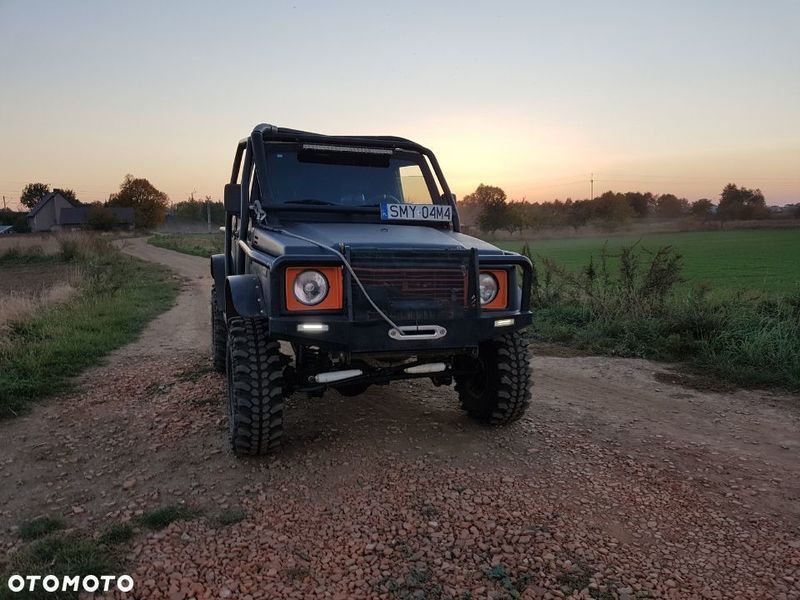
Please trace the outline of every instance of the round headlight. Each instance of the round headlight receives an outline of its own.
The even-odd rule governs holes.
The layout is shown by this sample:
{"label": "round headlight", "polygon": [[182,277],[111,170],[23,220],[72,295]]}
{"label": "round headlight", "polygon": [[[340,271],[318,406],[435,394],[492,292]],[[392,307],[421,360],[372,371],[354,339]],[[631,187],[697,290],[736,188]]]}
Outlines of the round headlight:
{"label": "round headlight", "polygon": [[294,281],[293,288],[293,292],[296,299],[301,303],[305,305],[316,305],[323,301],[327,295],[329,290],[329,284],[325,276],[320,272],[313,270],[306,270],[297,275]]}
{"label": "round headlight", "polygon": [[494,300],[498,292],[498,282],[494,275],[485,272],[480,274],[479,281],[479,287],[480,301],[482,305],[488,304]]}

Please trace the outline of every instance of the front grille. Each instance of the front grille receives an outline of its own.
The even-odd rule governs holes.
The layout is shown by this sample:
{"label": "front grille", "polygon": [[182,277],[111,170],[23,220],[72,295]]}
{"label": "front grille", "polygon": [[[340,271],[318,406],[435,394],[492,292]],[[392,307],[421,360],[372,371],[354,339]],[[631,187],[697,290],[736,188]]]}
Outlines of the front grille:
{"label": "front grille", "polygon": [[[467,302],[469,255],[464,252],[416,252],[354,252],[351,256],[351,263],[356,274],[375,303],[393,320],[420,323],[432,323],[437,320],[463,318]],[[354,316],[356,320],[374,320],[380,317],[369,304],[357,285],[353,281]]]}

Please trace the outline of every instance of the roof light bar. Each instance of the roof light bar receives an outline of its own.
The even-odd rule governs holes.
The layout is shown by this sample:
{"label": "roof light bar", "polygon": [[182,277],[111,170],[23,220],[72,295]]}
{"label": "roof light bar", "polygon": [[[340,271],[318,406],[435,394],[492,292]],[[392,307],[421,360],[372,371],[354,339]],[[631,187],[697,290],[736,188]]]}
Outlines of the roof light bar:
{"label": "roof light bar", "polygon": [[362,153],[366,154],[387,155],[392,155],[394,150],[388,149],[363,147],[351,146],[342,146],[319,144],[302,144],[302,150],[314,150],[340,152]]}

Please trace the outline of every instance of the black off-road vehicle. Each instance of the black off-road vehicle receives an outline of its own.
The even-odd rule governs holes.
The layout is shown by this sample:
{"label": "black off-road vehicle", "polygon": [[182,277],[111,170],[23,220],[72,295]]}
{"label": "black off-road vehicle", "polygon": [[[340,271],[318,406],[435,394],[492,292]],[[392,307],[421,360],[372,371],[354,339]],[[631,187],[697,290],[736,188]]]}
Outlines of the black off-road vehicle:
{"label": "black off-road vehicle", "polygon": [[273,451],[280,445],[285,401],[294,391],[320,395],[330,386],[346,397],[364,392],[370,386],[400,379],[429,378],[437,385],[455,385],[463,408],[476,421],[496,425],[508,424],[522,416],[531,398],[528,348],[521,330],[531,322],[530,301],[531,264],[526,258],[461,233],[456,204],[433,152],[405,138],[377,136],[328,136],[261,124],[237,146],[230,182],[225,187],[225,251],[210,258],[214,285],[211,301],[213,363],[216,370],[227,373],[231,446],[236,455],[255,455]]}

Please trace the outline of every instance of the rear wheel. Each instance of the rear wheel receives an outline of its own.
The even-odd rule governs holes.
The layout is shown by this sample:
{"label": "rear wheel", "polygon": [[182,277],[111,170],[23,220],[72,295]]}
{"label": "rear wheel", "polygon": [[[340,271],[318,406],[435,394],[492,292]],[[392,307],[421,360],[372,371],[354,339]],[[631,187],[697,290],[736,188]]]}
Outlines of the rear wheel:
{"label": "rear wheel", "polygon": [[224,318],[224,314],[218,306],[215,286],[212,286],[211,295],[211,335],[212,365],[214,370],[220,373],[224,373],[226,369],[227,339],[227,329]]}
{"label": "rear wheel", "polygon": [[479,348],[477,360],[469,361],[465,365],[467,373],[455,377],[456,387],[462,407],[473,419],[481,423],[496,425],[505,425],[518,420],[529,406],[531,398],[529,352],[527,342],[521,333],[516,332],[482,343]]}
{"label": "rear wheel", "polygon": [[266,320],[236,317],[230,320],[228,328],[228,341],[227,364],[230,443],[233,451],[238,456],[267,454],[276,451],[279,447],[283,431],[282,423],[285,398],[283,372],[284,362],[281,357],[279,342],[270,339]]}

